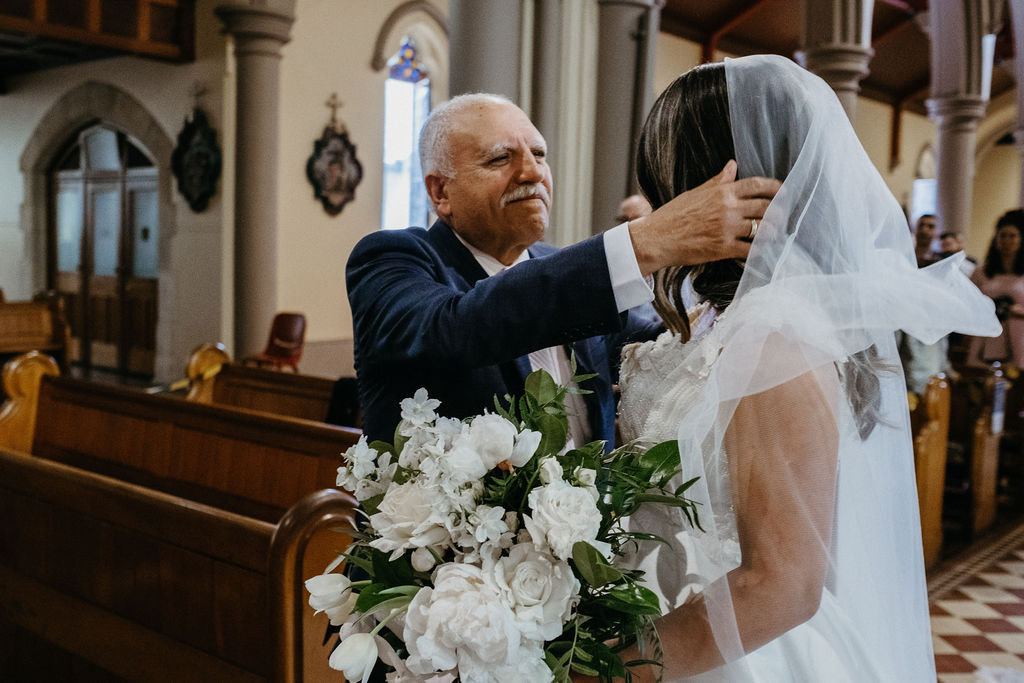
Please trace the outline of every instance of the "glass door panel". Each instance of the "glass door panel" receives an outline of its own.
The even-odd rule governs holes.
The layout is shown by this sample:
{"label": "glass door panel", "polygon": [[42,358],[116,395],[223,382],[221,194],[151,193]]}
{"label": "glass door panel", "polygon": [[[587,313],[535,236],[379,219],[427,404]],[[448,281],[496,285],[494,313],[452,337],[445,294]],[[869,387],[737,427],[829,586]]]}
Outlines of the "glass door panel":
{"label": "glass door panel", "polygon": [[109,368],[118,368],[122,318],[119,275],[122,207],[119,185],[94,183],[90,184],[89,199],[89,222],[92,234],[89,264],[91,272],[88,285],[89,309],[90,365]]}

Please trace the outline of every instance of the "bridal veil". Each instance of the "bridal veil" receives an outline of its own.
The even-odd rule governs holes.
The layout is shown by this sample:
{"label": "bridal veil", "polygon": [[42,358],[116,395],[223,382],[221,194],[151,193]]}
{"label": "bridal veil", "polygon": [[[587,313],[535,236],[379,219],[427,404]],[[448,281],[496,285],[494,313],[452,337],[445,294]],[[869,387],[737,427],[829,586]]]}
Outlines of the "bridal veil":
{"label": "bridal veil", "polygon": [[[866,154],[833,91],[822,80],[780,56],[755,56],[726,60],[725,69],[731,124],[739,177],[768,176],[785,181],[762,219],[733,302],[706,336],[684,346],[675,369],[664,376],[653,415],[677,415],[683,478],[702,477],[694,489],[704,530],[686,534],[686,563],[670,569],[663,552],[658,571],[685,572],[698,588],[716,649],[727,663],[714,674],[714,680],[768,680],[758,666],[786,666],[785,659],[760,660],[744,634],[792,631],[810,615],[792,615],[790,593],[741,595],[744,590],[758,590],[729,579],[745,563],[758,561],[735,550],[751,546],[750,533],[764,550],[773,546],[767,535],[800,527],[804,532],[780,536],[781,552],[791,560],[795,576],[819,576],[824,596],[812,619],[828,621],[788,646],[809,650],[794,657],[814,669],[815,647],[831,648],[853,663],[844,675],[850,680],[935,681],[906,391],[893,336],[900,329],[929,344],[953,330],[986,336],[1000,332],[991,303],[960,272],[961,253],[919,271],[905,215]],[[877,384],[854,371],[851,358],[872,356]],[[692,643],[664,642],[665,651],[685,651]],[[686,400],[687,410],[671,412],[672,403]],[[691,397],[698,376],[699,397]]]}

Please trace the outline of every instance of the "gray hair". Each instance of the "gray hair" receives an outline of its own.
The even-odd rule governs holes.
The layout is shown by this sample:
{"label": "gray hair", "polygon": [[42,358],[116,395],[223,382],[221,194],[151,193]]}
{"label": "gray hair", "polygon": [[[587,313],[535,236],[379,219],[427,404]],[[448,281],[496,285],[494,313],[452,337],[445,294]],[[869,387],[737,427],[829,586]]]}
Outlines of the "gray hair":
{"label": "gray hair", "polygon": [[437,173],[447,178],[454,178],[455,173],[450,138],[453,128],[453,120],[466,110],[476,105],[503,103],[517,106],[510,99],[502,95],[486,93],[469,93],[456,96],[444,103],[431,112],[421,131],[419,143],[419,153],[423,178],[432,173]]}

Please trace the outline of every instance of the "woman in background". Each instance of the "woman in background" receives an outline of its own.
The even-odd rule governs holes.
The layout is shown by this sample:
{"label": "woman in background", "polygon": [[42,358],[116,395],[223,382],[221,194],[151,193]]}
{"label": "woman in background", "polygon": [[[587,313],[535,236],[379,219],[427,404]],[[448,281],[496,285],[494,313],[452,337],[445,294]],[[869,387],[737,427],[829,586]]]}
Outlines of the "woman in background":
{"label": "woman in background", "polygon": [[983,293],[993,299],[999,319],[1003,326],[1003,333],[995,338],[974,337],[970,340],[966,362],[970,367],[983,367],[997,361],[1004,363],[1012,363],[1019,368],[1024,368],[1024,252],[1021,248],[1022,236],[1024,229],[1024,210],[1016,209],[1007,212],[999,218],[982,268],[976,270],[971,278]]}

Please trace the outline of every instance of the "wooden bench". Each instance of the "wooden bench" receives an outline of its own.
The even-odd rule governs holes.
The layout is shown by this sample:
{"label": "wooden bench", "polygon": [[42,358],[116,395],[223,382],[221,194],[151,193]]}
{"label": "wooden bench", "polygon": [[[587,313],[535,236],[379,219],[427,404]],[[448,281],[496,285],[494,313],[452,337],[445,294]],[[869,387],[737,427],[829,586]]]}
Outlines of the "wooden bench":
{"label": "wooden bench", "polygon": [[40,382],[44,375],[60,375],[59,369],[55,359],[38,351],[32,351],[16,357],[4,364],[2,372],[2,389],[7,398],[0,406],[0,448],[7,448],[24,451],[30,451],[34,432]]}
{"label": "wooden bench", "polygon": [[938,374],[930,379],[918,405],[911,417],[914,435],[913,444],[925,566],[930,568],[940,559],[943,535],[942,523],[951,399],[949,382],[944,374]]}
{"label": "wooden bench", "polygon": [[31,301],[0,302],[0,363],[16,355],[33,350],[43,351],[55,356],[61,366],[66,369],[70,344],[70,330],[66,320],[63,299],[53,296]]}
{"label": "wooden bench", "polygon": [[232,363],[224,350],[205,345],[193,352],[187,367],[189,383],[188,399],[196,402],[244,408],[323,422],[327,417],[335,381],[320,377],[282,372]]}
{"label": "wooden bench", "polygon": [[[338,680],[326,667],[327,649],[317,647],[327,619],[307,607],[302,580],[323,568],[303,569],[300,561],[313,535],[332,526],[352,527],[354,499],[338,490],[322,490],[303,498],[274,524],[26,454],[0,449],[0,638],[0,667],[4,680],[131,680],[155,683],[189,681],[222,683],[272,681],[291,683]],[[343,547],[345,536],[335,533],[336,543]]]}
{"label": "wooden bench", "polygon": [[334,486],[341,453],[359,440],[360,431],[307,420],[278,416],[252,410],[200,404],[175,398],[70,378],[45,376],[41,380],[35,429],[31,452],[35,455],[274,523],[304,494]]}

